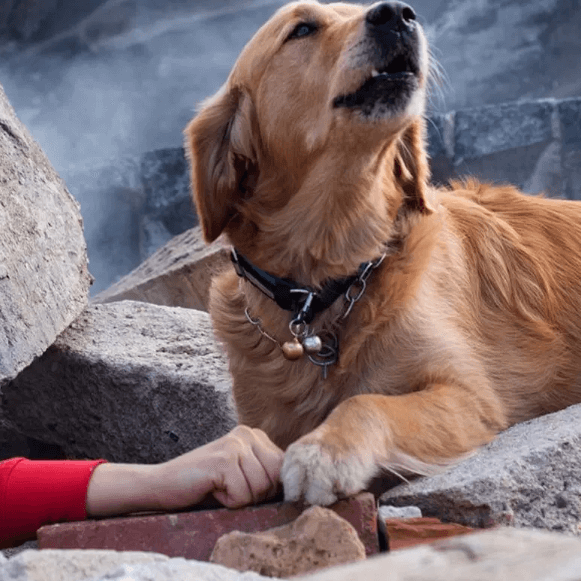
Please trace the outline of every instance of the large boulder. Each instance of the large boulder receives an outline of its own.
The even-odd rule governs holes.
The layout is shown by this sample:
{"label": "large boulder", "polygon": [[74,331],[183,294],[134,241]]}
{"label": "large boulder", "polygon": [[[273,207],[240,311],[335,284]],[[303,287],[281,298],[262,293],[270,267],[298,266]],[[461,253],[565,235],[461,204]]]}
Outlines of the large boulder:
{"label": "large boulder", "polygon": [[164,307],[126,301],[107,305],[92,305],[59,337],[46,353],[4,387],[3,404],[6,415],[26,436],[59,446],[68,457],[104,458],[121,462],[161,462],[215,439],[230,430],[236,423],[230,404],[230,381],[224,357],[214,340],[208,314],[193,310]]}
{"label": "large boulder", "polygon": [[7,560],[0,555],[0,579],[8,581],[191,581],[268,581],[269,578],[251,572],[242,573],[217,565],[178,558],[169,559],[167,556],[149,552],[129,551],[125,552],[100,550],[27,550]]}
{"label": "large boulder", "polygon": [[[510,529],[501,529],[454,538],[430,545],[399,551],[372,559],[326,570],[299,578],[305,581],[368,581],[372,580],[393,581],[464,581],[468,580],[491,581],[577,581],[581,567],[581,540],[564,535],[542,531],[526,531]],[[142,581],[142,577],[135,576],[135,581]]]}
{"label": "large boulder", "polygon": [[91,278],[87,269],[86,245],[83,235],[82,221],[78,205],[52,167],[41,149],[17,118],[1,86],[0,89],[0,371],[0,387],[45,351],[62,331],[76,318],[86,305]]}
{"label": "large boulder", "polygon": [[160,305],[190,308],[208,311],[209,290],[212,277],[226,268],[232,268],[227,249],[219,240],[207,246],[203,241],[200,227],[196,227],[176,236],[131,272],[109,288],[94,297],[94,303],[106,303],[124,300],[142,301]]}
{"label": "large boulder", "polygon": [[564,531],[578,535],[581,518],[581,506],[579,499],[581,476],[581,404],[510,427],[472,457],[447,471],[437,475],[420,479],[391,489],[381,497],[381,503],[396,506],[414,505],[420,508],[423,515],[438,517],[444,520],[476,527],[483,527],[501,524]]}

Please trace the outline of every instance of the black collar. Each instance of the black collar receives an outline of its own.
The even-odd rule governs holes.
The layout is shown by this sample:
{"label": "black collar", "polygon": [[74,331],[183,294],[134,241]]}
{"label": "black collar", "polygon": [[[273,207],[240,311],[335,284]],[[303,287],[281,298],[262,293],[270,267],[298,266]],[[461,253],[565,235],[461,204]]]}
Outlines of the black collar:
{"label": "black collar", "polygon": [[351,286],[359,277],[362,272],[367,272],[374,261],[361,264],[357,273],[349,277],[327,281],[319,291],[310,287],[302,286],[290,279],[278,277],[255,266],[246,258],[232,249],[231,257],[236,273],[241,277],[247,280],[277,304],[281,308],[293,313],[293,321],[310,324],[316,315],[328,308],[342,295],[346,293]]}

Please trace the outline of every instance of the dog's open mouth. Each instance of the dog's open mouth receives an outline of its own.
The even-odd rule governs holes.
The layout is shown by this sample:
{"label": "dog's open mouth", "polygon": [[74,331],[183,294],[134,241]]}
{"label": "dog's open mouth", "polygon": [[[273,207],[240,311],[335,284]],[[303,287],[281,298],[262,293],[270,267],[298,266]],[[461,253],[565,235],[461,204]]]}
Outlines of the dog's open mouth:
{"label": "dog's open mouth", "polygon": [[384,65],[372,69],[369,76],[359,89],[352,93],[336,97],[333,102],[334,108],[357,108],[369,113],[377,104],[383,105],[392,110],[397,109],[407,101],[418,85],[419,66],[417,60],[413,54],[400,54]]}

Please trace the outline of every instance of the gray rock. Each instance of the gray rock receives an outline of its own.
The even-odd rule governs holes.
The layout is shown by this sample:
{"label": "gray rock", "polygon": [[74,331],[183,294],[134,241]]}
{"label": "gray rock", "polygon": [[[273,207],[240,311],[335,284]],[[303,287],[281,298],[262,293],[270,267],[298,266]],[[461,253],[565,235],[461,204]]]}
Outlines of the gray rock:
{"label": "gray rock", "polygon": [[563,179],[565,194],[568,198],[573,199],[581,200],[581,99],[570,99],[559,103],[558,108],[563,147],[562,152],[563,164],[564,168],[563,173]]}
{"label": "gray rock", "polygon": [[59,446],[38,440],[27,436],[22,433],[6,415],[5,411],[0,405],[0,461],[13,457],[22,456],[31,459],[63,459],[67,456]]}
{"label": "gray rock", "polygon": [[96,295],[93,299],[95,303],[105,303],[123,300],[143,301],[160,305],[175,306],[204,310],[208,309],[209,288],[212,276],[226,268],[231,268],[228,250],[218,241],[208,246],[202,241],[201,228],[197,227],[173,238],[134,270],[108,289]]}
{"label": "gray rock", "polygon": [[476,107],[486,104],[496,104],[518,99],[561,98],[579,95],[581,87],[581,62],[576,57],[581,50],[581,39],[578,33],[581,23],[581,11],[578,3],[567,0],[546,0],[542,2],[523,2],[519,0],[481,0],[477,1],[451,0],[427,28],[432,50],[445,72],[448,90],[439,104],[442,110]]}
{"label": "gray rock", "polygon": [[5,388],[3,400],[5,413],[24,435],[58,445],[70,457],[104,458],[120,462],[161,462],[219,437],[236,425],[230,405],[230,381],[224,356],[215,343],[208,315],[194,310],[164,307],[125,301],[106,305],[92,305],[59,337],[53,346]]}
{"label": "gray rock", "polygon": [[378,517],[382,519],[397,519],[418,518],[422,517],[422,513],[419,507],[413,506],[404,506],[400,507],[383,505],[378,508]]}
{"label": "gray rock", "polygon": [[492,106],[457,111],[455,117],[455,162],[459,163],[466,159],[472,159],[494,153],[550,141],[553,137],[552,126],[552,115],[555,105],[554,101],[550,100],[531,102],[515,102]]}
{"label": "gray rock", "polygon": [[46,550],[38,551],[28,550],[6,560],[0,552],[0,581],[105,581],[109,580],[128,581],[258,581],[270,579],[254,573],[241,573],[218,565],[177,558],[171,559],[164,555],[144,552],[120,552],[104,550]]}
{"label": "gray rock", "polygon": [[91,278],[87,269],[86,248],[78,205],[52,167],[43,152],[18,120],[1,87],[0,88],[0,387],[45,350],[85,307]]}
{"label": "gray rock", "polygon": [[398,486],[385,493],[379,501],[383,504],[396,506],[417,505],[425,516],[434,516],[444,520],[476,527],[484,527],[496,524],[513,524],[519,527],[531,527],[566,531],[578,535],[581,518],[580,488],[581,476],[581,405],[574,405],[562,411],[537,418],[514,426],[502,433],[491,443],[483,448],[472,457],[445,472],[431,477],[421,478],[408,484]]}
{"label": "gray rock", "polygon": [[26,550],[0,563],[0,581],[83,581],[90,577],[106,575],[110,570],[118,569],[120,565],[125,564],[129,567],[145,563],[147,568],[169,561],[167,556],[154,553],[138,552],[124,552],[97,550],[48,550],[40,551],[34,550]]}
{"label": "gray rock", "polygon": [[335,568],[300,578],[304,581],[463,581],[469,580],[486,581],[578,581],[581,568],[581,543],[579,539],[553,533],[507,529],[502,529],[458,537],[424,546],[403,550],[339,568]]}
{"label": "gray rock", "polygon": [[175,558],[163,563],[124,565],[110,571],[104,576],[86,580],[90,581],[199,581],[270,581],[272,577],[267,577],[251,572],[239,572],[219,565]]}

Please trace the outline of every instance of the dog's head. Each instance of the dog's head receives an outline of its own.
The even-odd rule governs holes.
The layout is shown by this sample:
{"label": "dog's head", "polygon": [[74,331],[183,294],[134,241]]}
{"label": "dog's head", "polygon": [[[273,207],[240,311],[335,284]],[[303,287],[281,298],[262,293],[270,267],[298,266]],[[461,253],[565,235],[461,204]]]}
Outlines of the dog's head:
{"label": "dog's head", "polygon": [[[369,7],[345,3],[321,4],[314,2],[298,2],[283,7],[259,30],[240,55],[226,83],[216,95],[207,101],[186,129],[186,145],[192,166],[193,192],[205,238],[212,242],[225,228],[231,238],[242,228],[247,229],[257,214],[278,213],[300,195],[310,195],[312,199],[300,201],[308,206],[317,203],[313,195],[318,183],[321,191],[331,187],[337,192],[345,185],[358,189],[359,179],[366,179],[367,189],[373,189],[373,176],[388,171],[393,179],[393,201],[381,202],[376,211],[392,215],[403,202],[423,212],[431,211],[425,192],[428,173],[423,144],[423,118],[428,68],[427,43],[410,6],[397,2],[382,2]],[[265,220],[254,229],[266,227]]]}

